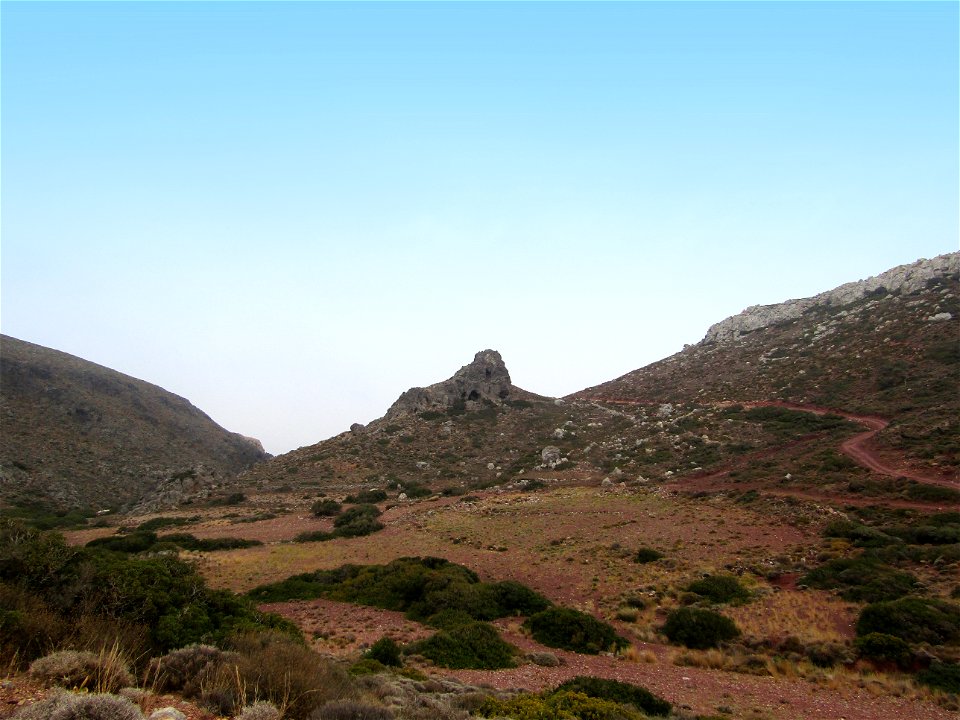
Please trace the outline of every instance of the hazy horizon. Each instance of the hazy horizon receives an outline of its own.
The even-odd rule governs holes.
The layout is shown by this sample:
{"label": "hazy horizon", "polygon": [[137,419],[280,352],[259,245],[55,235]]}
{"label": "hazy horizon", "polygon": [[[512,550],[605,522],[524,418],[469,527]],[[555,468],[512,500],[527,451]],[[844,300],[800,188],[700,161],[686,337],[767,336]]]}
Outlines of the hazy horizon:
{"label": "hazy horizon", "polygon": [[409,387],[443,381],[487,346],[501,351],[516,386],[555,397],[618,377],[700,340],[709,326],[748,307],[805,297],[918,260],[957,250],[960,208],[957,3],[2,3],[2,332],[130,374],[185,397],[228,430],[256,437],[275,455],[320,440],[380,416]]}

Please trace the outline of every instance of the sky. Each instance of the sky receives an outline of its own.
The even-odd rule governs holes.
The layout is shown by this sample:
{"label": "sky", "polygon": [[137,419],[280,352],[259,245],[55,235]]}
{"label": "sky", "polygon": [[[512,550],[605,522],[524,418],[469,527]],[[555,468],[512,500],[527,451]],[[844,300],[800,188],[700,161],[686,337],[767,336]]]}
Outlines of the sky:
{"label": "sky", "polygon": [[380,416],[405,389],[445,380],[485,347],[501,351],[516,386],[559,397],[619,376],[699,342],[710,325],[751,306],[812,295],[917,259],[959,250],[958,3],[939,3],[199,3],[42,3],[3,1],[0,7],[0,327],[3,333],[83,357],[183,395],[229,430],[259,438],[272,454],[308,445]]}

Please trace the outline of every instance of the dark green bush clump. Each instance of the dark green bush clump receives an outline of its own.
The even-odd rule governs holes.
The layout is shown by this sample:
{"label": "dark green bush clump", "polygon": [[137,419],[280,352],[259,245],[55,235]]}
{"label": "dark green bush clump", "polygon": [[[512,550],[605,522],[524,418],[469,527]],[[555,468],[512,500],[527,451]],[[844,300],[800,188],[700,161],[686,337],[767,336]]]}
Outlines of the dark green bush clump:
{"label": "dark green bush clump", "polygon": [[158,537],[158,541],[174,544],[186,550],[207,552],[221,550],[239,549],[263,545],[262,541],[239,538],[197,538],[191,534],[185,533],[178,533]]}
{"label": "dark green bush clump", "polygon": [[279,602],[292,599],[310,599],[323,597],[404,612],[413,620],[423,621],[442,612],[459,611],[474,620],[489,620],[510,615],[529,614],[549,606],[549,602],[539,594],[516,582],[481,583],[477,575],[468,569],[440,558],[399,558],[386,565],[346,565],[337,569],[297,575],[281,582],[256,588],[249,595],[258,602]]}
{"label": "dark green bush clump", "polygon": [[311,507],[311,512],[314,516],[321,517],[325,517],[336,516],[341,510],[341,504],[331,499],[321,499],[313,503]]}
{"label": "dark green bush clump", "polygon": [[646,716],[630,707],[600,698],[590,697],[583,693],[561,690],[553,693],[531,694],[521,694],[504,700],[488,697],[476,711],[483,717],[498,718],[506,717],[516,720],[643,720]]}
{"label": "dark green bush clump", "polygon": [[480,622],[474,622],[446,630],[442,630],[430,637],[409,646],[409,651],[423,655],[439,666],[454,669],[499,669],[513,666],[514,647],[504,641],[490,624]]}
{"label": "dark green bush clump", "polygon": [[381,489],[372,489],[362,491],[354,495],[350,495],[345,498],[344,502],[350,504],[372,504],[383,501],[387,499],[387,494],[385,490]]}
{"label": "dark green bush clump", "polygon": [[523,626],[530,629],[532,636],[539,642],[550,647],[564,649],[587,654],[596,654],[609,649],[620,649],[628,644],[626,640],[618,636],[611,626],[587,614],[568,608],[552,607],[530,616]]}
{"label": "dark green bush clump", "polygon": [[862,610],[856,626],[857,636],[866,636],[872,633],[882,633],[900,638],[909,643],[927,642],[933,645],[949,644],[960,642],[960,605],[944,600],[927,598],[907,597],[896,600],[871,604]]}
{"label": "dark green bush clump", "polygon": [[372,645],[365,654],[365,657],[379,662],[386,666],[402,666],[401,651],[400,647],[391,637],[383,637]]}
{"label": "dark green bush clump", "polygon": [[640,547],[633,557],[633,562],[640,564],[644,564],[656,561],[664,557],[663,553],[648,547]]}
{"label": "dark green bush clump", "polygon": [[339,537],[357,537],[367,535],[380,530],[385,526],[376,519],[383,513],[374,505],[368,504],[363,504],[349,508],[334,519],[334,534]]}
{"label": "dark green bush clump", "polygon": [[[16,522],[0,521],[0,584],[18,589],[21,607],[30,607],[29,597],[50,597],[47,612],[53,617],[68,618],[79,627],[85,619],[118,627],[122,625],[140,629],[147,637],[152,650],[159,652],[197,642],[219,640],[241,629],[281,628],[299,636],[299,630],[278,616],[259,612],[250,601],[223,590],[211,590],[193,567],[174,556],[143,557],[103,551],[96,548],[68,548],[59,535],[31,530]],[[32,646],[30,637],[20,637],[21,645]],[[21,631],[29,626],[21,622],[17,626]]]}
{"label": "dark green bush clump", "polygon": [[153,532],[168,527],[173,527],[187,525],[197,520],[198,517],[187,518],[181,517],[161,517],[152,518],[152,519],[139,524],[136,528],[136,532]]}
{"label": "dark green bush clump", "polygon": [[693,649],[704,649],[716,647],[721,643],[732,639],[740,635],[740,631],[732,620],[718,613],[705,609],[684,607],[671,612],[662,628],[663,632],[671,642],[678,643]]}
{"label": "dark green bush clump", "polygon": [[434,492],[428,487],[418,483],[408,483],[403,486],[402,492],[410,499],[414,499],[431,496]]}
{"label": "dark green bush clump", "polygon": [[876,602],[895,599],[907,595],[917,586],[917,579],[911,574],[895,570],[872,557],[862,555],[854,558],[832,560],[801,577],[800,583],[819,589],[838,589],[842,598],[852,601],[863,602]]}
{"label": "dark green bush clump", "polygon": [[328,541],[338,537],[333,533],[322,531],[308,531],[297,534],[292,540],[297,543],[316,542]]}
{"label": "dark green bush clump", "polygon": [[101,538],[97,538],[88,542],[86,546],[90,548],[97,548],[124,553],[141,553],[149,550],[157,544],[158,540],[156,533],[150,532],[136,532],[128,535],[117,535]]}
{"label": "dark green bush clump", "polygon": [[244,548],[262,545],[262,541],[237,538],[222,538],[200,539],[188,533],[176,533],[158,537],[155,533],[138,531],[128,535],[118,535],[95,539],[87,543],[87,547],[131,554],[147,552],[155,552],[164,549],[164,545],[173,545],[185,550],[208,552],[212,551]]}
{"label": "dark green bush clump", "polygon": [[880,632],[873,632],[855,639],[855,646],[861,657],[876,660],[895,663],[900,667],[907,667],[912,657],[912,653],[909,644],[899,637]]}
{"label": "dark green bush clump", "polygon": [[625,705],[631,705],[649,715],[667,716],[671,709],[671,704],[642,687],[618,681],[585,676],[578,676],[559,685],[554,691],[567,691],[581,693],[590,697],[599,698]]}
{"label": "dark green bush clump", "polygon": [[686,590],[706,598],[716,603],[742,602],[750,598],[749,591],[740,584],[736,577],[728,575],[715,575],[706,577],[691,583],[687,586]]}
{"label": "dark green bush clump", "polygon": [[943,690],[950,693],[960,694],[960,664],[935,661],[931,663],[930,667],[918,673],[917,678],[920,682],[928,686]]}
{"label": "dark green bush clump", "polygon": [[823,415],[777,407],[757,407],[745,411],[744,415],[747,420],[763,424],[766,429],[781,437],[785,437],[852,427],[845,419],[839,416],[829,414]]}

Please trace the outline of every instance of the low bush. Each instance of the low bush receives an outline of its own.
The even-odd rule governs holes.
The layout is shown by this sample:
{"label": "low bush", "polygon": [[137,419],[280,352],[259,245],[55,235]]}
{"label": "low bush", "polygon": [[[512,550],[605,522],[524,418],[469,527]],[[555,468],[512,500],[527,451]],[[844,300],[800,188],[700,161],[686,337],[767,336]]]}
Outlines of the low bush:
{"label": "low bush", "polygon": [[402,666],[401,651],[400,647],[391,637],[383,637],[374,643],[365,654],[366,658],[373,659],[387,666]]}
{"label": "low bush", "polygon": [[486,623],[474,622],[446,630],[442,630],[430,637],[413,644],[408,648],[409,652],[422,655],[439,666],[454,669],[499,669],[513,666],[513,658],[516,652],[515,648],[502,640],[495,628]]}
{"label": "low bush", "polygon": [[614,680],[585,676],[578,676],[559,685],[554,691],[566,691],[584,694],[591,697],[607,700],[624,705],[632,705],[637,709],[649,715],[665,716],[669,714],[671,709],[671,704],[642,687]]}
{"label": "low bush", "polygon": [[640,547],[633,557],[633,562],[640,564],[644,564],[656,561],[664,557],[664,554],[654,549],[647,547]]}
{"label": "low bush", "polygon": [[917,674],[917,678],[922,684],[951,693],[960,694],[960,664],[937,661],[933,661],[929,667]]}
{"label": "low bush", "polygon": [[186,550],[207,552],[223,550],[239,549],[263,545],[262,541],[253,539],[233,538],[197,538],[191,534],[185,533],[163,535],[158,538],[159,542],[165,542],[174,544]]}
{"label": "low bush", "polygon": [[244,707],[240,713],[235,720],[281,720],[281,714],[279,710],[273,703],[260,701]]}
{"label": "low bush", "polygon": [[350,504],[372,504],[384,501],[388,498],[386,491],[382,489],[371,489],[362,491],[354,495],[350,495],[345,498],[344,502]]}
{"label": "low bush", "polygon": [[211,675],[217,672],[222,665],[229,661],[230,657],[218,648],[210,645],[192,644],[151,660],[147,673],[147,681],[163,692],[178,692],[188,698],[198,697],[203,686]]}
{"label": "low bush", "polygon": [[608,700],[589,696],[584,693],[565,691],[539,695],[529,694],[522,694],[504,700],[489,697],[478,708],[477,713],[483,717],[494,718],[508,717],[514,720],[568,720],[575,718],[586,720],[643,720],[644,715],[633,709]]}
{"label": "low bush", "polygon": [[712,575],[693,582],[688,585],[686,590],[706,598],[715,603],[721,603],[742,602],[750,598],[750,592],[741,585],[736,577],[728,575]]}
{"label": "low bush", "polygon": [[342,507],[340,503],[331,499],[321,499],[313,503],[311,507],[311,512],[314,516],[321,517],[330,517],[335,516],[340,513]]}
{"label": "low bush", "polygon": [[868,605],[861,612],[856,625],[856,632],[859,637],[864,637],[872,633],[882,633],[900,638],[909,643],[929,643],[933,645],[951,644],[960,642],[960,605],[946,600],[914,597],[906,597],[901,599]]}
{"label": "low bush", "polygon": [[158,543],[158,536],[153,532],[144,532],[139,531],[126,535],[117,535],[95,539],[88,542],[86,547],[131,554],[141,553],[149,550]]}
{"label": "low bush", "polygon": [[394,713],[388,708],[381,706],[347,700],[335,700],[325,704],[310,716],[310,720],[394,720]]}
{"label": "low bush", "polygon": [[516,582],[481,583],[477,575],[467,568],[439,558],[399,558],[386,565],[346,565],[334,570],[324,570],[294,576],[278,583],[257,587],[249,595],[258,602],[279,602],[294,599],[310,599],[323,597],[404,612],[412,619],[424,621],[440,613],[459,611],[473,620],[489,620],[510,615],[527,614],[549,606],[549,602],[539,594]]}
{"label": "low bush", "polygon": [[138,707],[127,698],[109,694],[77,694],[66,692],[58,692],[31,705],[22,707],[11,717],[15,720],[143,720],[144,716]]}
{"label": "low bush", "polygon": [[293,539],[293,542],[297,543],[318,542],[323,542],[331,540],[338,536],[333,533],[322,531],[308,531],[297,534]]}
{"label": "low bush", "polygon": [[351,697],[355,692],[351,678],[336,663],[326,660],[289,636],[278,633],[247,633],[229,638],[227,645],[230,655],[215,673],[209,674],[202,688],[201,699],[210,708],[221,714],[233,714],[248,702],[267,701],[284,708],[284,717],[296,720],[306,720],[318,707],[331,700]]}
{"label": "low bush", "polygon": [[588,654],[597,654],[602,651],[623,648],[629,643],[623,638],[619,637],[611,626],[587,614],[569,608],[551,607],[529,617],[524,624],[530,631],[534,639],[547,646]]}
{"label": "low bush", "polygon": [[36,660],[30,665],[29,676],[46,687],[59,686],[68,689],[78,689],[93,690],[104,693],[111,693],[133,684],[134,679],[124,659],[115,652],[105,651],[98,654],[87,651],[64,650],[52,653]]}
{"label": "low bush", "polygon": [[410,499],[413,499],[427,497],[433,494],[433,491],[427,486],[417,483],[408,483],[403,486],[402,492]]}
{"label": "low bush", "polygon": [[671,612],[661,630],[671,642],[677,643],[693,649],[704,649],[716,647],[721,643],[739,636],[740,632],[733,620],[713,611],[699,608],[683,607]]}
{"label": "low bush", "polygon": [[367,504],[362,504],[349,508],[334,519],[334,534],[339,537],[357,537],[367,535],[380,530],[384,527],[377,519],[382,513],[375,505]]}
{"label": "low bush", "polygon": [[893,569],[873,557],[862,555],[854,558],[845,558],[831,560],[803,576],[799,582],[808,586],[820,589],[838,589],[841,597],[847,600],[858,602],[877,602],[899,598],[909,594],[917,585],[917,579],[911,574]]}
{"label": "low bush", "polygon": [[912,653],[909,644],[901,638],[881,632],[873,632],[857,638],[854,644],[861,657],[873,660],[896,663],[899,667],[907,667],[912,657]]}

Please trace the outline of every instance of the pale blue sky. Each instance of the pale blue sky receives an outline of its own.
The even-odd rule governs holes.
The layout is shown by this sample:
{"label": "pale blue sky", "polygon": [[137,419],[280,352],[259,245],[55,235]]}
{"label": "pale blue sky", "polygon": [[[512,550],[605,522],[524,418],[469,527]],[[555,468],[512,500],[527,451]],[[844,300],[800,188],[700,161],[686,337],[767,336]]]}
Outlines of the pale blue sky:
{"label": "pale blue sky", "polygon": [[445,379],[484,347],[500,349],[518,386],[548,395],[562,395],[621,375],[700,340],[709,325],[754,304],[807,296],[912,260],[958,250],[958,3],[482,3],[460,4],[347,3],[14,3],[2,1],[2,331],[78,355],[183,394],[230,430],[259,437],[272,453],[308,444],[379,416],[404,389]]}

